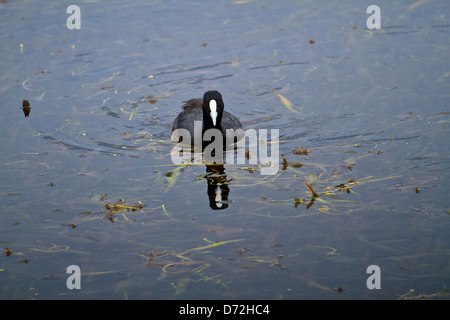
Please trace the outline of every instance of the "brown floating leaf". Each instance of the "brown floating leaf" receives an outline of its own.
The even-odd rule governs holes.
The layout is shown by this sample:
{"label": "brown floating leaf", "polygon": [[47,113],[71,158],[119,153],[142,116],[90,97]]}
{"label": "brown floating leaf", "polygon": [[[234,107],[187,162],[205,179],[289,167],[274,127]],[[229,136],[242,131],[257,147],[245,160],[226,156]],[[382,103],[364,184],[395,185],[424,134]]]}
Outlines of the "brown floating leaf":
{"label": "brown floating leaf", "polygon": [[293,152],[294,154],[299,155],[308,155],[309,153],[308,154],[308,149],[306,148],[298,147],[293,150]]}
{"label": "brown floating leaf", "polygon": [[282,165],[282,170],[286,170],[288,166],[290,166],[296,168],[300,168],[304,165],[298,162],[293,163],[289,163],[285,157],[284,154],[281,154],[282,160],[283,160]]}
{"label": "brown floating leaf", "polygon": [[28,100],[23,100],[22,107],[25,117],[28,117],[30,113],[31,108],[30,107],[30,102],[29,104]]}
{"label": "brown floating leaf", "polygon": [[308,209],[314,204],[316,197],[312,197],[310,202],[308,204],[306,208],[307,209]]}
{"label": "brown floating leaf", "polygon": [[237,253],[240,255],[242,255],[246,252],[250,250],[249,248],[242,248],[238,249]]}
{"label": "brown floating leaf", "polygon": [[300,162],[296,162],[294,163],[290,163],[290,167],[291,166],[294,168],[299,168],[303,167],[303,164],[299,163]]}
{"label": "brown floating leaf", "polygon": [[287,160],[284,156],[284,154],[281,154],[281,155],[283,162],[283,166],[282,170],[286,170],[288,165],[288,161]]}
{"label": "brown floating leaf", "polygon": [[304,199],[296,198],[295,196],[294,200],[294,204],[295,208],[299,207],[297,206],[304,203],[305,202],[307,201]]}
{"label": "brown floating leaf", "polygon": [[319,197],[319,193],[318,195],[315,191],[309,184],[305,183],[305,184],[313,194],[315,197]]}
{"label": "brown floating leaf", "polygon": [[336,188],[339,192],[346,191],[348,193],[350,193],[350,188],[346,185],[342,183],[340,184],[335,186]]}

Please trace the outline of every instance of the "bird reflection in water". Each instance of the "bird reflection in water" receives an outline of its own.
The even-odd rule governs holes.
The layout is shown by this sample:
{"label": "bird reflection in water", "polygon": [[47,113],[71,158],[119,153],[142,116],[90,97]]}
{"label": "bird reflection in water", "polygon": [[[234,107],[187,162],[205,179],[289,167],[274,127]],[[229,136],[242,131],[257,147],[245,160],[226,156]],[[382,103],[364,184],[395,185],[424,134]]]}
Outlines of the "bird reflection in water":
{"label": "bird reflection in water", "polygon": [[232,180],[228,180],[226,175],[224,166],[221,164],[210,164],[206,166],[206,173],[205,178],[207,182],[207,192],[211,209],[216,210],[222,210],[228,208],[229,201],[228,200],[229,190],[228,183]]}

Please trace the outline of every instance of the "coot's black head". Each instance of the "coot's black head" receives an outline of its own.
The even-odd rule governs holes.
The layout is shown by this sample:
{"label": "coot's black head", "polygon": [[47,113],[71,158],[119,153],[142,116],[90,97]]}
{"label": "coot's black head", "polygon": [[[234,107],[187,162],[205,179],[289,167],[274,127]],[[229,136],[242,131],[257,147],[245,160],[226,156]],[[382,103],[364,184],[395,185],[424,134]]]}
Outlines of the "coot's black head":
{"label": "coot's black head", "polygon": [[204,130],[212,128],[221,128],[221,123],[223,114],[224,106],[223,100],[221,94],[217,91],[209,91],[204,94],[202,107],[203,111],[203,122]]}

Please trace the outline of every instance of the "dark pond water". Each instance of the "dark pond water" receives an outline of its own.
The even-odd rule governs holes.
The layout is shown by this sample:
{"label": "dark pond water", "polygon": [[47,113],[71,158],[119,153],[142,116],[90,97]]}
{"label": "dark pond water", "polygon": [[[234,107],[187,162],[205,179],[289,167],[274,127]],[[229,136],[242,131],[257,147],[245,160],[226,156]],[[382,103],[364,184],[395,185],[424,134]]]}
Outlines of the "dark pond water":
{"label": "dark pond water", "polygon": [[[381,11],[381,29],[368,30],[366,9],[372,2],[350,1],[340,4],[330,1],[144,1],[78,1],[1,1],[0,6],[0,148],[0,299],[402,299],[415,298],[448,299],[450,283],[450,140],[450,64],[450,4],[437,1],[377,1]],[[201,97],[210,88],[221,91],[228,111],[239,117],[246,129],[279,129],[279,162],[273,175],[260,174],[266,163],[227,164],[218,172],[208,172],[204,164],[178,165],[172,162],[171,124],[186,99]],[[66,8],[76,3],[81,9],[81,29],[68,30]],[[69,265],[80,266],[81,290],[67,288]],[[379,265],[381,289],[368,289],[369,265]],[[24,117],[23,100],[30,101],[30,116]],[[305,183],[319,195],[315,198]]]}

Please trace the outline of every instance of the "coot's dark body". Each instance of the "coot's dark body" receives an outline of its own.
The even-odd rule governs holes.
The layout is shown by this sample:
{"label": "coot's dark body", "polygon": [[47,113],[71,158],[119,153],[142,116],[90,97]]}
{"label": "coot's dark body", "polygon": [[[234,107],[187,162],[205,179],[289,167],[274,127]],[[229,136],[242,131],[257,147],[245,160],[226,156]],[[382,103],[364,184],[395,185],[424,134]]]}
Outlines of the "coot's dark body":
{"label": "coot's dark body", "polygon": [[[205,131],[209,129],[219,129],[222,133],[224,145],[226,142],[227,129],[234,129],[232,130],[242,129],[242,125],[238,118],[224,110],[224,105],[221,94],[217,91],[208,91],[205,94],[203,99],[193,99],[186,101],[182,107],[183,111],[176,117],[172,125],[172,131],[179,129],[184,129],[188,130],[191,136],[191,145],[194,145],[194,121],[202,121],[201,132],[202,136]],[[243,138],[243,131],[237,133],[237,138],[232,140],[233,143]],[[188,141],[182,141],[186,143]]]}

